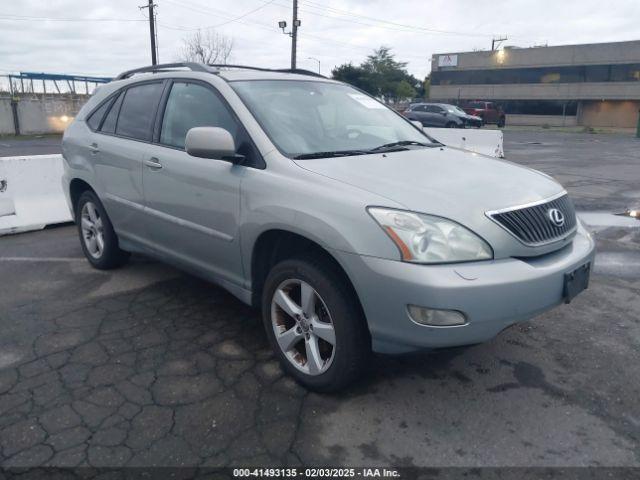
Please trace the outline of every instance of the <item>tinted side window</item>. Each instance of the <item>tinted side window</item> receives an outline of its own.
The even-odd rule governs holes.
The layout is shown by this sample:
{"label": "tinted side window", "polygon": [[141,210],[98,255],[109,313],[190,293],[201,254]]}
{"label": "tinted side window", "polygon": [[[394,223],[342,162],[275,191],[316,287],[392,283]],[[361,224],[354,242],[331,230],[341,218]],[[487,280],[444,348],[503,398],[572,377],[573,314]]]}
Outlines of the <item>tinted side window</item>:
{"label": "tinted side window", "polygon": [[115,102],[112,102],[112,105],[104,121],[100,130],[101,132],[114,134],[116,126],[118,115],[119,110],[122,103],[123,95],[121,92]]}
{"label": "tinted side window", "polygon": [[117,123],[116,134],[136,139],[150,141],[151,137],[155,111],[162,92],[163,87],[162,83],[151,83],[131,87],[126,90]]}
{"label": "tinted side window", "polygon": [[102,105],[95,110],[93,112],[87,119],[86,122],[92,130],[97,130],[106,112],[111,104],[113,99],[110,99],[102,104]]}
{"label": "tinted side window", "polygon": [[210,126],[224,128],[230,132],[238,145],[238,127],[237,123],[225,105],[215,93],[208,88],[198,84],[193,83],[175,82],[172,87],[169,95],[164,113],[160,137],[160,143],[173,147],[184,148],[187,131],[193,127]]}

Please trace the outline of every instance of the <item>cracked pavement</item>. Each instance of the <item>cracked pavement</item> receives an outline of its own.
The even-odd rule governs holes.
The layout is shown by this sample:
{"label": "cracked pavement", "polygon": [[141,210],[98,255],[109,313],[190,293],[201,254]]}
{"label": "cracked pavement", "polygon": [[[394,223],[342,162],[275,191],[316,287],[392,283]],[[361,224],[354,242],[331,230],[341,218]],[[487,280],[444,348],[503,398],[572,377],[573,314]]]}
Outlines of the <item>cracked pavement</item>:
{"label": "cracked pavement", "polygon": [[[347,392],[330,396],[308,393],[283,374],[267,345],[258,314],[221,289],[146,258],[136,257],[124,268],[110,272],[93,271],[82,257],[73,225],[0,238],[0,459],[2,466],[294,466],[298,465],[407,466],[640,466],[640,274],[597,264],[590,288],[567,306],[562,306],[530,322],[518,324],[487,344],[398,357],[375,356],[369,374]],[[576,200],[578,209],[621,208],[640,198],[640,156],[635,138],[522,132],[506,132],[506,150],[510,158],[546,171],[563,181]],[[640,249],[640,229],[625,230],[610,228],[596,233],[599,249],[632,256]]]}

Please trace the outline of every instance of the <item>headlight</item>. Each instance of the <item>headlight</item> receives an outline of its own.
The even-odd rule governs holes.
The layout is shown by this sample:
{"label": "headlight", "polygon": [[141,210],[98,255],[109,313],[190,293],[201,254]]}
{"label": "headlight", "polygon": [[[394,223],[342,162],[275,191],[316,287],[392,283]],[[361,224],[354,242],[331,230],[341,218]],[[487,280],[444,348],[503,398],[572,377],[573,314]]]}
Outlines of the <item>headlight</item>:
{"label": "headlight", "polygon": [[484,240],[468,229],[457,223],[440,217],[398,210],[374,207],[369,207],[368,211],[399,249],[403,261],[417,263],[430,263],[461,262],[492,259],[493,255],[492,249]]}

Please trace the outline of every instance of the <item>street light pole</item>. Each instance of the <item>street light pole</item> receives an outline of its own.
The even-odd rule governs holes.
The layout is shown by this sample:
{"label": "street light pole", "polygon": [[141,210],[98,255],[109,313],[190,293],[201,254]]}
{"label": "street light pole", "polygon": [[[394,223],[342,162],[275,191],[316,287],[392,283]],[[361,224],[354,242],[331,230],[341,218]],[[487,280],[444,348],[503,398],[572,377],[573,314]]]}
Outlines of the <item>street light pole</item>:
{"label": "street light pole", "polygon": [[286,32],[287,22],[283,20],[278,22],[278,27],[282,30],[283,34],[289,35],[292,39],[291,50],[291,70],[296,70],[297,44],[297,34],[298,28],[301,24],[301,22],[298,18],[298,0],[293,0],[293,24],[290,32]]}
{"label": "street light pole", "polygon": [[321,65],[320,60],[314,57],[307,57],[308,59],[315,60],[318,64],[318,74],[321,74]]}

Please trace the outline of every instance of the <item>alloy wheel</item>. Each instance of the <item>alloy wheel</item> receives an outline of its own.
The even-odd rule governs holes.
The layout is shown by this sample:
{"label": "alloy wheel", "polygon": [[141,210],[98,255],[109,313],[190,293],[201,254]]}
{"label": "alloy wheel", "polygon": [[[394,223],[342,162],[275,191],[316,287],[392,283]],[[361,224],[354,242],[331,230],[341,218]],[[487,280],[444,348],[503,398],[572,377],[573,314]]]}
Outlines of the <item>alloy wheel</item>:
{"label": "alloy wheel", "polygon": [[86,202],[83,206],[81,212],[81,226],[82,236],[86,249],[92,257],[97,259],[101,257],[104,251],[105,244],[102,219],[96,206],[93,202]]}
{"label": "alloy wheel", "polygon": [[324,301],[318,293],[311,285],[299,279],[288,279],[281,283],[275,291],[271,303],[271,321],[277,344],[289,362],[304,373],[315,376],[326,372],[331,365],[335,354],[336,336],[330,313]]}

